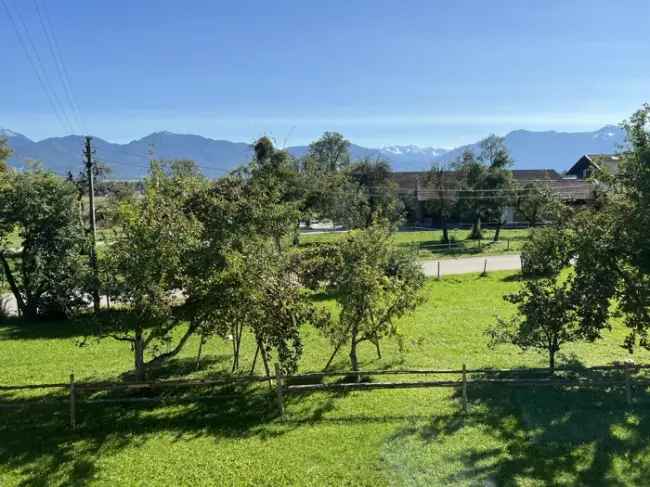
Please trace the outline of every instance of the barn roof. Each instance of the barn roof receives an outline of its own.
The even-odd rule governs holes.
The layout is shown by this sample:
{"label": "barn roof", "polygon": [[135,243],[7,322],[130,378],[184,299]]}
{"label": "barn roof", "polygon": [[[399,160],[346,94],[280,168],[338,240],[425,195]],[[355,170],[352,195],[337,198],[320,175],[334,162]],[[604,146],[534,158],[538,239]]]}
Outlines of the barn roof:
{"label": "barn roof", "polygon": [[617,174],[619,171],[619,165],[622,159],[621,155],[611,154],[588,154],[586,155],[589,159],[598,169],[605,170],[612,174]]}
{"label": "barn roof", "polygon": [[[593,186],[587,181],[572,179],[564,179],[554,169],[534,169],[532,170],[512,170],[513,179],[522,186],[531,183],[537,183],[549,188],[564,199],[591,199]],[[391,177],[397,184],[399,193],[416,194],[419,200],[428,200],[434,197],[433,187],[429,180],[429,173],[424,171],[418,172],[391,172]],[[459,171],[446,171],[444,177],[449,187],[454,187],[456,182],[460,180],[462,176]]]}

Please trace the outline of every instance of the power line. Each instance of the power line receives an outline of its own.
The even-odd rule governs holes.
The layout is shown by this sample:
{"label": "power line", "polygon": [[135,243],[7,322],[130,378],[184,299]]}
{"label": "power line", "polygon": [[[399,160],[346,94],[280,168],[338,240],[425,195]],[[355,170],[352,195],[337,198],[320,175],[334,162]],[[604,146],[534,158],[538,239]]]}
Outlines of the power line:
{"label": "power line", "polygon": [[38,0],[34,0],[34,5],[40,21],[40,23],[48,43],[49,49],[57,69],[57,72],[72,113],[78,128],[87,132],[81,113],[73,95],[66,66],[57,41],[54,30],[50,21],[47,10],[43,6],[43,9],[40,8]]}
{"label": "power line", "polygon": [[[1,0],[9,18],[13,26],[14,30],[24,52],[35,72],[43,91],[46,95],[53,111],[59,123],[64,130],[68,130],[71,126],[68,120],[61,114],[60,110],[55,101],[56,95],[51,93],[46,80],[45,72],[41,73],[37,60],[41,61],[36,50],[35,53],[36,59],[30,51],[26,42],[18,26],[16,19],[12,13],[6,0]],[[24,23],[21,18],[17,15],[18,18],[25,29],[25,33],[29,34]],[[29,39],[31,47],[34,47],[33,42]],[[68,129],[66,129],[66,119],[68,125]]]}

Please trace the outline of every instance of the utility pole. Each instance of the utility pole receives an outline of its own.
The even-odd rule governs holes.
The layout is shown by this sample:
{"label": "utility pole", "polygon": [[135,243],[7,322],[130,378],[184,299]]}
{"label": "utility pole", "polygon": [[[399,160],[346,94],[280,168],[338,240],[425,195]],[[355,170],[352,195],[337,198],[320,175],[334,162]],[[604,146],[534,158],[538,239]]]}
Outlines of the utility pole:
{"label": "utility pole", "polygon": [[91,145],[92,137],[86,135],[85,140],[85,146],[84,150],[85,162],[87,173],[89,197],[89,218],[91,230],[91,240],[90,261],[94,276],[94,283],[92,288],[93,306],[96,313],[100,311],[99,279],[97,259],[96,248],[96,223],[94,193],[94,184],[93,157],[94,151]]}

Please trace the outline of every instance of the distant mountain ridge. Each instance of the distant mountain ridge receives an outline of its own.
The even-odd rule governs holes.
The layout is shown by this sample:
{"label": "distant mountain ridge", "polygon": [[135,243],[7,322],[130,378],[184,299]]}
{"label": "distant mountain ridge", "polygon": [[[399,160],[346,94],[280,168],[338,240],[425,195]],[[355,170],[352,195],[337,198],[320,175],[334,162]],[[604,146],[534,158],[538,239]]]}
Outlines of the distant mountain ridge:
{"label": "distant mountain ridge", "polygon": [[[218,177],[251,159],[252,151],[250,144],[209,138],[197,135],[166,132],[155,132],[145,137],[123,144],[112,143],[98,137],[93,137],[96,159],[112,167],[112,178],[127,179],[141,178],[146,173],[151,155],[160,159],[176,159],[183,158],[195,160],[209,177]],[[625,131],[620,127],[608,125],[596,131],[571,133],[550,131],[542,132],[519,130],[508,133],[505,137],[505,142],[513,157],[516,169],[554,169],[561,172],[567,169],[584,153],[615,153],[625,142]],[[39,141],[34,141],[23,135],[7,129],[0,129],[0,136],[7,137],[14,153],[8,162],[15,167],[24,167],[27,160],[38,160],[47,168],[61,174],[71,171],[76,174],[81,169],[83,137],[75,135],[49,138]],[[478,142],[450,150],[410,145],[391,145],[380,148],[369,148],[351,144],[350,151],[353,159],[368,157],[381,157],[387,159],[395,171],[420,171],[429,169],[432,163],[449,162],[460,156],[464,150],[480,151]],[[293,146],[286,149],[297,158],[307,154],[308,146]]]}

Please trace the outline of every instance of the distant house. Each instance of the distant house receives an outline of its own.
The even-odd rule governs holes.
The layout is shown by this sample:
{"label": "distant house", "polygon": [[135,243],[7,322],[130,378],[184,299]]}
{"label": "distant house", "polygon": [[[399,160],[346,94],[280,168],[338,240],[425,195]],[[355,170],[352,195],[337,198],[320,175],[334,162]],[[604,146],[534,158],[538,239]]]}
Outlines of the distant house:
{"label": "distant house", "polygon": [[621,156],[608,154],[585,154],[566,172],[566,176],[570,176],[582,180],[587,179],[594,175],[597,171],[604,170],[613,175],[616,175],[619,171],[619,165],[621,161]]}
{"label": "distant house", "polygon": [[[591,183],[582,179],[562,177],[557,171],[551,169],[535,169],[531,170],[512,170],[513,180],[521,187],[531,184],[538,184],[553,191],[561,199],[572,205],[579,205],[588,204],[593,198],[593,187]],[[414,206],[410,208],[412,215],[412,219],[415,223],[427,225],[436,220],[428,210],[427,202],[434,201],[440,197],[434,185],[429,179],[429,172],[393,172],[391,176],[397,187],[399,193]],[[446,189],[458,187],[462,174],[456,171],[447,171],[444,176]],[[504,215],[506,223],[514,223],[518,218],[513,208],[507,208]],[[456,193],[452,190],[448,192],[450,198],[454,198]]]}

